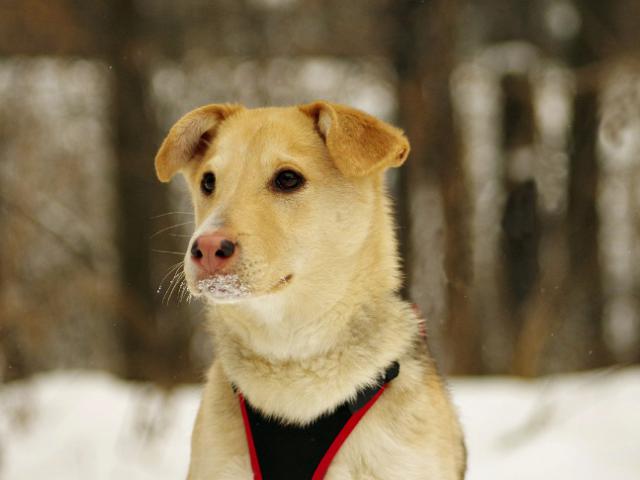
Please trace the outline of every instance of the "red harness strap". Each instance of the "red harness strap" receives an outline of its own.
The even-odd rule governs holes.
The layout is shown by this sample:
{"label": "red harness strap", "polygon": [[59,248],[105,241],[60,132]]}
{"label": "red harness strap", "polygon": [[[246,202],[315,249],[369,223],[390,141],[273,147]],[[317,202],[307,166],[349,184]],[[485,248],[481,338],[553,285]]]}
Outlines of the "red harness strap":
{"label": "red harness strap", "polygon": [[313,475],[312,480],[322,480],[324,477],[333,459],[344,442],[366,413],[379,398],[385,389],[387,384],[384,384],[376,394],[361,408],[354,413],[346,423],[325,454]]}
{"label": "red harness strap", "polygon": [[251,464],[254,475],[254,480],[263,480],[261,471],[256,451],[255,445],[251,428],[245,403],[245,400],[242,394],[238,393],[239,403],[240,401],[241,410],[248,446]]}
{"label": "red harness strap", "polygon": [[[347,438],[367,412],[380,397],[388,384],[389,383],[385,383],[368,402],[354,413],[351,416],[333,441],[315,470],[311,480],[322,480],[326,474],[333,459]],[[244,398],[239,392],[238,394],[251,462],[252,470],[254,474],[254,480],[263,480],[255,445]]]}

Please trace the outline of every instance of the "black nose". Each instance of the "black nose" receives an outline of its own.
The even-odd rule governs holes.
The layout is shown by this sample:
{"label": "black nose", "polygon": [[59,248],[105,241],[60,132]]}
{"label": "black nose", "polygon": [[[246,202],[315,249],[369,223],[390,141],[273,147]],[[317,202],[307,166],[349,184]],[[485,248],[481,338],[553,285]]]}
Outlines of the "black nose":
{"label": "black nose", "polygon": [[201,250],[199,249],[197,239],[193,244],[191,248],[191,253],[192,257],[197,258],[202,258],[203,256],[203,254]]}
{"label": "black nose", "polygon": [[216,256],[222,258],[227,258],[232,256],[235,250],[235,246],[233,242],[225,239],[221,241],[220,247],[215,253]]}

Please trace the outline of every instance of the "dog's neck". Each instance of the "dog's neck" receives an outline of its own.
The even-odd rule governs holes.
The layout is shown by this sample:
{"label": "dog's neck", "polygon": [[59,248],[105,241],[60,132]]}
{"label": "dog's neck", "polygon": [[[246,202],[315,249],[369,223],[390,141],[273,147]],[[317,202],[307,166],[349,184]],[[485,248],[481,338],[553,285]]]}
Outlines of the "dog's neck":
{"label": "dog's neck", "polygon": [[[409,306],[392,293],[376,295],[372,292],[357,291],[362,282],[351,282],[352,287],[341,291],[343,296],[329,300],[325,295],[303,296],[297,304],[281,299],[282,304],[274,303],[262,308],[246,303],[217,307],[211,327],[213,331],[216,356],[229,380],[237,386],[252,404],[264,412],[298,424],[309,422],[357,393],[358,389],[372,382],[392,362],[399,359],[409,351],[418,331],[418,322]],[[304,312],[307,316],[297,316]]]}
{"label": "dog's neck", "polygon": [[222,305],[214,308],[212,312],[212,329],[216,335],[222,330],[235,337],[248,350],[259,356],[278,361],[292,361],[303,360],[326,353],[343,337],[343,332],[348,326],[346,319],[352,318],[359,307],[347,299],[359,296],[354,292],[342,290],[331,294],[314,292],[312,287],[303,284],[291,286],[290,291],[246,301],[232,305]]}
{"label": "dog's neck", "polygon": [[[374,381],[389,364],[407,354],[418,331],[418,322],[409,306],[395,297],[360,306],[349,317],[341,317],[333,308],[314,322],[306,322],[290,327],[265,326],[250,328],[231,328],[228,319],[214,327],[215,354],[230,382],[234,383],[253,405],[264,412],[298,424],[309,422],[356,394],[358,390]],[[290,353],[299,353],[288,357],[266,356],[254,347],[269,340],[288,346]],[[289,335],[289,339],[282,341],[280,334]]]}

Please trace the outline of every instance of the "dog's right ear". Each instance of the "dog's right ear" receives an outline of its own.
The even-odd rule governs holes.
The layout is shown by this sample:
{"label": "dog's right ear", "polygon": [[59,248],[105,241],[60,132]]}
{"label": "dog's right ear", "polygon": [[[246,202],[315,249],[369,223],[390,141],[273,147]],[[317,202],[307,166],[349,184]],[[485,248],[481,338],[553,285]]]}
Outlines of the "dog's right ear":
{"label": "dog's right ear", "polygon": [[178,120],[170,130],[163,142],[155,158],[155,166],[158,179],[163,182],[168,182],[174,175],[185,167],[189,162],[200,159],[205,153],[214,136],[216,130],[222,121],[245,107],[239,105],[227,104],[211,104],[196,109],[188,113]]}

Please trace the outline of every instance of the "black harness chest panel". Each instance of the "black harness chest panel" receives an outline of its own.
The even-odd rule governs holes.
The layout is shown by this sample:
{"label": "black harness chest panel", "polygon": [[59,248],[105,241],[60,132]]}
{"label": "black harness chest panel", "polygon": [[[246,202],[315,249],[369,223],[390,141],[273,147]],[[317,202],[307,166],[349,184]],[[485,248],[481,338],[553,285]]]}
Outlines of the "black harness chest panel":
{"label": "black harness chest panel", "polygon": [[344,425],[351,416],[351,412],[347,406],[343,404],[332,414],[323,416],[307,426],[284,425],[274,419],[268,419],[254,409],[246,402],[247,409],[260,469],[265,480],[309,480],[329,447]]}
{"label": "black harness chest panel", "polygon": [[259,470],[263,480],[311,480],[332,443],[340,436],[346,437],[354,427],[345,427],[354,416],[377,395],[384,386],[399,374],[399,363],[393,362],[379,378],[376,384],[360,391],[354,400],[342,404],[332,412],[321,416],[310,424],[302,427],[282,423],[277,419],[264,416],[260,411],[251,406],[249,401],[241,398],[241,404],[246,412],[246,421],[250,430],[247,434],[249,443],[253,442]]}

